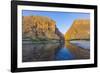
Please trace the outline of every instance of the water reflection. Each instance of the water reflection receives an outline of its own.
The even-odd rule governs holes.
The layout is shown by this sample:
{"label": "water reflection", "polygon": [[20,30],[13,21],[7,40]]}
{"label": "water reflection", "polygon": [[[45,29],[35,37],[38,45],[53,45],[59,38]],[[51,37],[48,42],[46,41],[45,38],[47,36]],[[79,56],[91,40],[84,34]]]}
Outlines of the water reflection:
{"label": "water reflection", "polygon": [[58,50],[55,56],[56,60],[70,60],[75,58],[74,54],[69,51],[70,50],[65,48],[67,47],[62,47],[62,48]]}
{"label": "water reflection", "polygon": [[[65,44],[65,46],[69,49],[71,53],[75,55],[75,59],[89,59],[90,57],[90,51],[87,49],[82,48],[72,44],[68,41],[66,41]],[[87,45],[88,45],[88,44],[87,43]],[[84,44],[84,46],[85,46],[85,45]],[[90,48],[89,47],[89,49],[90,49]]]}
{"label": "water reflection", "polygon": [[22,54],[23,58],[23,62],[34,61],[48,61],[56,59],[55,58],[56,49],[57,50],[62,46],[58,43],[54,43],[56,44],[48,43],[50,44],[23,44],[23,50]]}
{"label": "water reflection", "polygon": [[90,53],[89,55],[89,50],[83,49],[74,45],[73,45],[66,41],[65,44],[57,43],[48,43],[40,44],[42,43],[35,44],[37,43],[33,44],[32,43],[26,44],[22,44],[22,61],[25,62],[40,61],[46,61],[61,60],[67,60],[82,59],[89,59]]}

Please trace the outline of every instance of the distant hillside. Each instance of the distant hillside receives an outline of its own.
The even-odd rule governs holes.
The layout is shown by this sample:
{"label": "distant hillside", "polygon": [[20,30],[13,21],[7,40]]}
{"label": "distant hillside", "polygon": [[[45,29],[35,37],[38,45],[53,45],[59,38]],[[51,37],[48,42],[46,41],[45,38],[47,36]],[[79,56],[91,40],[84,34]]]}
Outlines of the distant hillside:
{"label": "distant hillside", "polygon": [[79,39],[90,39],[90,20],[80,19],[78,19],[74,21],[72,25],[66,33],[65,36],[65,40]]}
{"label": "distant hillside", "polygon": [[42,39],[59,39],[59,40],[63,39],[63,37],[61,33],[57,28],[56,26],[56,22],[50,18],[49,17],[41,16],[23,16],[22,19],[23,20],[22,24],[23,38],[28,37],[34,39],[39,39],[37,38]]}

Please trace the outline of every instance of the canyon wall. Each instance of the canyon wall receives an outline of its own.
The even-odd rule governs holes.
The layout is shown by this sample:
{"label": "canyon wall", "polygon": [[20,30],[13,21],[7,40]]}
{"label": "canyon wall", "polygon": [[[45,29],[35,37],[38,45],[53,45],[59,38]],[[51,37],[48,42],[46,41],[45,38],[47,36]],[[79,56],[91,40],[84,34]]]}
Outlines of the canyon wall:
{"label": "canyon wall", "polygon": [[86,19],[78,19],[74,21],[72,25],[66,33],[65,36],[65,40],[69,40],[80,39],[90,39],[90,20]]}
{"label": "canyon wall", "polygon": [[41,16],[23,16],[22,19],[22,30],[23,38],[28,37],[34,39],[55,39],[59,40],[63,39],[63,35],[62,34],[58,29],[56,26],[56,22],[50,18],[49,17]]}

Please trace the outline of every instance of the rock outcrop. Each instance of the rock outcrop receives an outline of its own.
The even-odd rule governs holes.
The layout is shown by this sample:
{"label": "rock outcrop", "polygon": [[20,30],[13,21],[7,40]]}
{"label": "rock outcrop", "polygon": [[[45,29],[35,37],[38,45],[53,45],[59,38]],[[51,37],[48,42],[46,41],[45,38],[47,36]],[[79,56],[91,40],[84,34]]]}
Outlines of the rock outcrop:
{"label": "rock outcrop", "polygon": [[86,19],[78,19],[74,21],[72,25],[66,33],[65,36],[65,40],[69,40],[80,39],[78,40],[83,39],[90,39],[90,20]]}
{"label": "rock outcrop", "polygon": [[56,22],[50,18],[49,17],[39,16],[23,16],[22,19],[22,33],[23,31],[22,35],[23,33],[23,38],[26,37],[28,37],[34,39],[55,39],[59,40],[63,39],[63,37],[61,33],[57,28],[56,26]]}

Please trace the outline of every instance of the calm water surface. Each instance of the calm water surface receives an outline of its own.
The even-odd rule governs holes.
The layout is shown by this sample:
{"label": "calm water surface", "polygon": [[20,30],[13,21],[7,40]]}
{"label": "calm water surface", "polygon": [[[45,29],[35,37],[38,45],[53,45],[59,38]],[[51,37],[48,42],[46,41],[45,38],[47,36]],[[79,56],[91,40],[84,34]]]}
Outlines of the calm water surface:
{"label": "calm water surface", "polygon": [[[90,57],[90,51],[86,49],[84,49],[78,46],[67,41],[66,40],[65,44],[57,43],[43,43],[45,44],[37,43],[34,44],[30,43],[23,43],[22,46],[22,61],[25,62],[42,61],[49,61],[64,60],[68,60],[83,59],[89,59]],[[86,45],[85,43],[84,47]],[[88,43],[87,45],[89,45]],[[79,46],[79,43],[78,44]]]}

